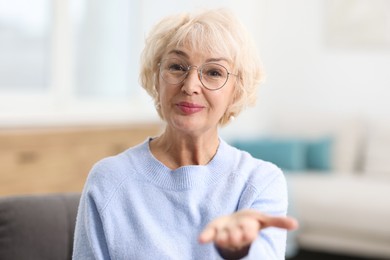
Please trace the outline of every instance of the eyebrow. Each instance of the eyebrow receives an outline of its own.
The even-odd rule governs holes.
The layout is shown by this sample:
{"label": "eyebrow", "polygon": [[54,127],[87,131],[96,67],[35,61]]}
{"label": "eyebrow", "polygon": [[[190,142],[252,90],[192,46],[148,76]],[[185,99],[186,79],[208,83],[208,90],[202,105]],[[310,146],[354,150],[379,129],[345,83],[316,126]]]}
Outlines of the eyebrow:
{"label": "eyebrow", "polygon": [[[179,56],[183,56],[185,58],[189,59],[189,55],[185,52],[180,50],[174,49],[167,53],[170,54],[175,54]],[[205,61],[208,62],[213,62],[224,61],[228,63],[229,63],[227,58],[219,57],[221,58],[210,58]]]}

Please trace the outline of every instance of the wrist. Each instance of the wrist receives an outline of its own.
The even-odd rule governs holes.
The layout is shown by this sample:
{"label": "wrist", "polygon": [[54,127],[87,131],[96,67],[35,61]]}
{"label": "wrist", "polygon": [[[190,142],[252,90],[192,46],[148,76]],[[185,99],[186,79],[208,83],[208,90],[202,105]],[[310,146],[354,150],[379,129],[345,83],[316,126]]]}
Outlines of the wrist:
{"label": "wrist", "polygon": [[248,255],[250,247],[250,245],[244,247],[240,249],[235,250],[231,249],[222,248],[215,245],[216,249],[222,258],[226,260],[235,260],[240,259]]}

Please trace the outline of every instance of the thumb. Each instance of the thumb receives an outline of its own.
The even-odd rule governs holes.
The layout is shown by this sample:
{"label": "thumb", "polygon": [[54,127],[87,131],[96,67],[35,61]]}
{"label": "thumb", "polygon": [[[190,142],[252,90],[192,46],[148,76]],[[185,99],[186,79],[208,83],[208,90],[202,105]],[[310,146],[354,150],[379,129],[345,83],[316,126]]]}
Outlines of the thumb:
{"label": "thumb", "polygon": [[214,237],[216,233],[215,229],[210,227],[208,227],[202,231],[198,238],[200,243],[205,244],[203,243],[208,243],[212,241],[213,241]]}

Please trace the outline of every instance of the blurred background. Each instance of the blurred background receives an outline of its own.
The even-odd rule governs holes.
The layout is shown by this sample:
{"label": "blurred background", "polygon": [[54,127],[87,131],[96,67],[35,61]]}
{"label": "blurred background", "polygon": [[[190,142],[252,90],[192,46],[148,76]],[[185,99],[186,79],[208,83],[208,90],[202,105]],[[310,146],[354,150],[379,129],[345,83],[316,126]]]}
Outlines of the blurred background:
{"label": "blurred background", "polygon": [[284,170],[290,190],[290,213],[301,220],[301,229],[290,234],[287,257],[298,259],[390,259],[390,101],[390,0],[213,0],[172,0],[161,2],[154,0],[0,0],[0,195],[70,192],[80,192],[89,170],[94,162],[106,156],[117,153],[151,136],[158,134],[162,127],[150,98],[138,83],[139,57],[145,37],[153,24],[168,14],[214,7],[229,7],[236,13],[253,35],[260,51],[267,79],[259,89],[257,105],[244,111],[235,121],[221,130],[221,137],[256,156],[276,163]]}
{"label": "blurred background", "polygon": [[[102,0],[93,1],[83,0],[18,0],[12,1],[0,0],[0,123],[2,127],[99,123],[120,122],[157,121],[156,115],[150,99],[138,85],[138,62],[144,39],[151,26],[163,16],[182,11],[222,6],[232,8],[252,32],[259,46],[267,77],[265,84],[260,88],[258,105],[239,119],[240,132],[233,127],[226,131],[228,136],[244,133],[257,134],[257,129],[265,129],[272,119],[303,114],[336,114],[347,117],[384,118],[389,116],[389,52],[390,41],[388,3],[380,0],[370,1],[359,0],[331,1],[265,1],[170,1],[157,9],[157,1],[136,1],[116,0],[109,3]],[[242,124],[254,115],[259,119],[247,124]]]}

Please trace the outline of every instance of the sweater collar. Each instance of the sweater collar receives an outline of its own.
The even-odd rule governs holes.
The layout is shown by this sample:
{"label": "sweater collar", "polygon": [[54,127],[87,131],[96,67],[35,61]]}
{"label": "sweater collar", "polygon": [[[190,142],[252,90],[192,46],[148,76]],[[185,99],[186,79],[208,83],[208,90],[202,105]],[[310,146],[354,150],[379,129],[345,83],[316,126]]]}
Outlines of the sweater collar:
{"label": "sweater collar", "polygon": [[145,177],[155,184],[164,188],[178,190],[189,189],[201,185],[211,185],[216,182],[221,178],[228,175],[232,172],[234,164],[234,149],[223,140],[220,137],[220,143],[215,155],[207,165],[193,165],[183,166],[173,170],[170,169],[154,157],[150,150],[149,141],[150,143],[151,138],[147,138],[138,148],[141,155],[139,159],[139,164],[137,167],[140,173],[145,174]]}

